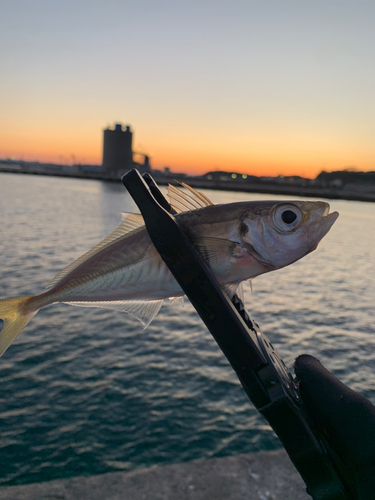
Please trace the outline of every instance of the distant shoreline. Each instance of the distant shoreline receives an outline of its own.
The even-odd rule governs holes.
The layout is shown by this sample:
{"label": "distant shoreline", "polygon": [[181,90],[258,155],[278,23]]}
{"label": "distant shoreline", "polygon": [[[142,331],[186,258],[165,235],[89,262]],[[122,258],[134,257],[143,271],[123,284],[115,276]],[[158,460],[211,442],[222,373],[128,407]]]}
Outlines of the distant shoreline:
{"label": "distant shoreline", "polygon": [[[210,181],[193,177],[185,177],[184,181],[192,187],[216,190],[225,190],[253,193],[285,195],[304,197],[335,199],[340,199],[354,201],[375,202],[375,192],[371,193],[367,193],[353,192],[336,189],[314,187],[278,185],[265,183],[252,183],[248,182],[245,184],[228,181]],[[171,177],[166,180],[160,177],[153,177],[157,183],[163,185],[170,183],[177,184],[175,179]]]}
{"label": "distant shoreline", "polygon": [[[181,174],[160,175],[156,173],[151,173],[157,183],[161,185],[176,184],[180,181],[185,182],[195,188],[252,193],[273,194],[279,195],[320,198],[333,199],[339,199],[352,201],[375,202],[375,191],[365,192],[361,189],[361,185],[358,185],[358,189],[332,188],[313,187],[309,186],[277,184],[270,182],[257,182],[229,180],[230,181],[214,180],[209,180],[203,177],[198,177]],[[41,175],[57,177],[75,178],[113,182],[120,182],[120,179],[111,178],[98,173],[89,172],[81,173],[74,173],[60,170],[56,171],[49,171],[42,167],[27,170],[20,168],[15,168],[12,166],[0,164],[0,173],[8,173],[30,175]]]}

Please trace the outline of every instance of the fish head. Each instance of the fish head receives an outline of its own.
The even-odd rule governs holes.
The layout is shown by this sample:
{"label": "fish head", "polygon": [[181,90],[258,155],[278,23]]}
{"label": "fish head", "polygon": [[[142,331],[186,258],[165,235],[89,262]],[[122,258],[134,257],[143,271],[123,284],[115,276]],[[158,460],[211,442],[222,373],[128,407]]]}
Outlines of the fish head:
{"label": "fish head", "polygon": [[240,230],[243,243],[248,246],[248,251],[264,268],[264,272],[284,267],[300,259],[317,248],[318,243],[328,232],[338,217],[338,212],[329,213],[330,207],[328,203],[320,201],[289,201],[287,202],[262,202],[244,213],[241,221]]}

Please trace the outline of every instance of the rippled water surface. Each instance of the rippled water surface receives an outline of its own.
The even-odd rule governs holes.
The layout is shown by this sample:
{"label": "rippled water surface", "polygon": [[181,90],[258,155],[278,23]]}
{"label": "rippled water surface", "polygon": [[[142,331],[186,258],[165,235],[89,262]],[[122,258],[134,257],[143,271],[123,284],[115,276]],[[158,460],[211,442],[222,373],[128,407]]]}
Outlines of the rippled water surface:
{"label": "rippled water surface", "polygon": [[[84,474],[91,474],[269,449],[281,446],[271,429],[252,407],[231,368],[190,304],[165,306],[147,330],[143,331],[140,322],[121,312],[57,305],[42,309],[0,360],[0,480],[2,484],[18,484]],[[289,267],[254,279],[254,294],[245,287],[246,306],[291,367],[296,354],[307,352],[316,356],[339,378],[375,402],[375,204],[334,200],[331,205],[341,216],[316,251]],[[55,274],[113,230],[120,221],[119,212],[137,211],[122,185],[94,181],[5,174],[0,173],[0,297],[40,293]],[[214,202],[283,198],[273,196],[213,191],[204,192]]]}

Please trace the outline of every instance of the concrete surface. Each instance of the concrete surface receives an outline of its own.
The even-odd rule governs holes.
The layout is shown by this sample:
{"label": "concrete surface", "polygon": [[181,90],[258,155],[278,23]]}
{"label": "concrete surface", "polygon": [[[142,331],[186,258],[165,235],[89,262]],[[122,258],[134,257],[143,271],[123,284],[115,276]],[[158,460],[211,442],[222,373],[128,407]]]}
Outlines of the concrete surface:
{"label": "concrete surface", "polygon": [[109,473],[97,476],[82,477],[18,486],[0,488],[0,500],[7,500],[312,500],[305,490],[304,483],[292,465],[286,453],[282,450],[237,456],[193,461],[185,463],[146,469],[139,469],[126,473],[121,472]]}

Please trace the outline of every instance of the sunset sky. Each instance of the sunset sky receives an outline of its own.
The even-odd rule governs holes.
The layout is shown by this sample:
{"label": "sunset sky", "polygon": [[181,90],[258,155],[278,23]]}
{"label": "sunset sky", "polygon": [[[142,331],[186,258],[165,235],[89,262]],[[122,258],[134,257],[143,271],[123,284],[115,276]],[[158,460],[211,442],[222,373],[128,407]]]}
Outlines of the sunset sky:
{"label": "sunset sky", "polygon": [[336,170],[351,167],[366,171],[375,169],[375,1],[358,1],[196,0],[0,0],[0,159],[9,157],[63,163],[102,163],[102,130],[119,122],[132,127],[134,149],[149,154],[153,168],[170,167],[174,172],[203,173],[210,170],[226,170],[258,175],[300,175],[313,178],[322,170]]}

